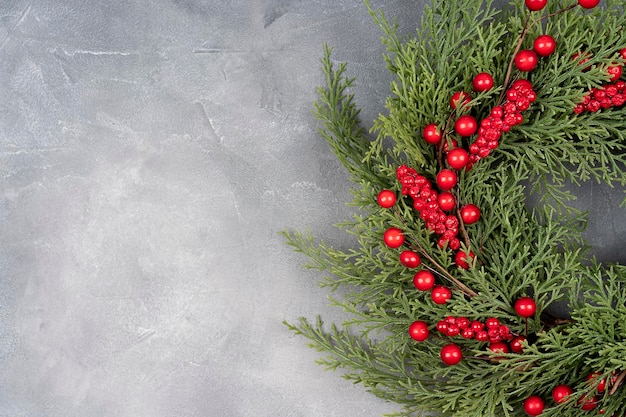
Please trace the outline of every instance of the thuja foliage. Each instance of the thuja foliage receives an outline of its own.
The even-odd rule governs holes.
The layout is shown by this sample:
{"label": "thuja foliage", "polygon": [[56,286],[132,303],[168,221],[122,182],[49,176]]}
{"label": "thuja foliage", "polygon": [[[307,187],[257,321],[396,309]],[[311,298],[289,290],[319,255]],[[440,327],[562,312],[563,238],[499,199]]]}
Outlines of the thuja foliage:
{"label": "thuja foliage", "polygon": [[[605,6],[587,10],[577,6],[575,0],[549,1],[545,8],[532,12],[519,0],[499,11],[490,1],[464,0],[436,0],[425,11],[415,35],[401,39],[394,23],[365,3],[382,34],[387,51],[383,57],[393,77],[385,107],[369,133],[362,126],[351,90],[355,83],[345,64],[333,62],[330,47],[325,47],[321,65],[326,78],[313,111],[322,124],[320,132],[351,177],[355,215],[336,226],[355,237],[352,249],[336,249],[308,232],[284,232],[287,243],[307,257],[306,267],[324,272],[321,285],[330,289],[332,304],[345,310],[351,317],[339,325],[304,319],[286,326],[309,341],[311,346],[327,354],[319,362],[382,398],[398,404],[398,416],[433,415],[466,417],[538,415],[526,401],[533,396],[542,399],[541,416],[586,416],[602,411],[606,416],[626,415],[626,266],[599,264],[592,258],[582,235],[586,217],[567,205],[572,197],[563,186],[590,180],[625,185],[626,107],[619,103],[590,111],[573,112],[589,93],[616,81],[606,68],[625,64],[619,50],[626,47],[626,15],[622,1],[607,1]],[[437,174],[445,167],[444,148],[455,138],[459,147],[468,147],[473,138],[456,136],[451,121],[467,112],[482,120],[503,100],[511,83],[520,78],[529,79],[537,98],[523,114],[523,122],[503,133],[497,148],[467,169],[458,169],[458,185],[452,190],[458,206],[471,202],[481,209],[480,221],[462,226],[459,252],[476,254],[468,268],[459,268],[454,249],[440,243],[396,178],[398,166],[410,167],[435,185]],[[486,342],[438,332],[435,325],[449,316],[482,322],[495,318],[508,327],[511,336],[523,335],[521,352],[491,351]],[[540,60],[532,71],[518,71],[512,58],[522,49],[532,49],[533,38],[550,33],[558,45],[554,53]],[[400,249],[384,245],[383,234],[390,228],[398,228],[421,258],[420,268],[407,267],[399,259]],[[441,305],[432,301],[430,292],[417,290],[412,279],[419,268],[434,271],[438,285],[452,289],[452,297]],[[472,90],[472,78],[483,71],[494,78],[494,88],[472,94],[471,101],[452,110],[450,100],[455,92]],[[428,124],[440,125],[445,142],[435,146],[425,141],[421,133]],[[442,346],[452,343],[460,347],[463,357],[457,364],[446,364],[441,358]],[[409,337],[408,328],[415,320],[427,323],[431,335],[421,342]],[[520,316],[513,304],[524,296],[536,302],[536,311],[529,319]],[[399,199],[390,209],[376,203],[380,190],[393,190]],[[561,401],[551,398],[554,387],[566,384],[572,392]],[[552,306],[565,303],[570,311],[568,317],[554,317]],[[531,206],[526,199],[532,194],[540,196],[539,203]]]}

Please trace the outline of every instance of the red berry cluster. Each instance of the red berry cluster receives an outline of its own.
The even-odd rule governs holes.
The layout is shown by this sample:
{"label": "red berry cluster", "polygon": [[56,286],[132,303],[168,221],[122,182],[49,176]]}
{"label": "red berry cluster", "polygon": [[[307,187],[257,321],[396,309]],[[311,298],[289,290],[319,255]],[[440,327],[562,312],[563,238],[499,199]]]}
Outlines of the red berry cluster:
{"label": "red berry cluster", "polygon": [[444,335],[451,337],[460,336],[465,339],[473,339],[482,342],[487,342],[494,343],[511,340],[513,337],[508,326],[501,324],[497,318],[489,318],[484,323],[476,320],[472,321],[465,317],[460,317],[448,316],[443,320],[439,321],[436,325],[437,330]]}
{"label": "red berry cluster", "polygon": [[617,82],[609,84],[596,88],[592,88],[590,92],[585,95],[582,102],[578,104],[574,107],[574,114],[580,114],[584,112],[596,112],[602,109],[607,109],[613,107],[620,107],[626,103],[626,82],[622,81],[617,81]]}
{"label": "red berry cluster", "polygon": [[420,214],[428,229],[440,236],[437,244],[441,247],[445,247],[446,243],[451,249],[456,250],[460,248],[460,241],[457,237],[458,235],[459,221],[455,215],[447,214],[441,209],[438,199],[439,193],[433,187],[431,182],[423,176],[417,173],[415,169],[402,165],[397,168],[396,173],[397,178],[402,186],[402,194],[410,196],[413,200],[414,207]]}
{"label": "red berry cluster", "polygon": [[522,112],[528,109],[531,103],[536,100],[536,94],[530,82],[523,79],[519,79],[513,83],[506,93],[506,100],[503,105],[494,107],[491,111],[490,115],[481,121],[477,139],[469,146],[469,166],[475,163],[479,160],[488,156],[493,149],[497,148],[502,133],[509,131],[511,127],[522,123],[523,119]]}

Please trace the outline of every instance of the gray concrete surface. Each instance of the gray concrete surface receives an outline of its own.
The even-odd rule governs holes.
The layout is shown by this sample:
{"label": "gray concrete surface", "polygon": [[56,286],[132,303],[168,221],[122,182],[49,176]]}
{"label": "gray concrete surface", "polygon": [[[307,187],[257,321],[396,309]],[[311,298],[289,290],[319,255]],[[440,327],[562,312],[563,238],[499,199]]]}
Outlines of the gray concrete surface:
{"label": "gray concrete surface", "polygon": [[[310,112],[321,77],[319,65],[323,42],[328,41],[358,79],[356,92],[366,126],[383,108],[388,81],[381,55],[380,35],[360,2],[349,0],[237,0],[224,3],[216,0],[5,0],[0,3],[0,275],[0,417],[197,416],[222,417],[342,417],[375,416],[395,409],[312,362],[318,355],[287,331],[280,321],[321,313],[330,320],[340,315],[327,306],[326,293],[316,287],[317,275],[300,269],[302,258],[291,252],[276,233],[283,228],[309,228],[340,246],[345,238],[330,226],[350,213],[344,204],[349,198],[347,177],[318,134]],[[387,15],[398,18],[403,32],[412,32],[424,2],[384,1]],[[606,254],[622,254],[619,233],[609,233],[616,238]],[[604,211],[598,222],[603,242],[609,245]],[[606,207],[601,192],[592,209]]]}
{"label": "gray concrete surface", "polygon": [[[280,321],[329,312],[324,292],[315,285],[316,275],[300,269],[301,259],[288,249],[276,232],[284,228],[311,228],[338,240],[342,239],[329,225],[345,217],[348,186],[342,170],[318,135],[311,111],[316,86],[322,82],[319,60],[325,40],[336,47],[336,59],[349,61],[352,72],[359,77],[365,120],[373,119],[381,107],[387,87],[378,32],[360,1],[243,0],[226,2],[212,0],[94,1],[76,0],[7,0],[0,2],[0,170],[2,174],[0,212],[0,416],[56,417],[265,416],[374,416],[395,409],[313,363],[318,354],[290,334]],[[420,8],[397,1],[386,4],[386,11],[411,28]]]}

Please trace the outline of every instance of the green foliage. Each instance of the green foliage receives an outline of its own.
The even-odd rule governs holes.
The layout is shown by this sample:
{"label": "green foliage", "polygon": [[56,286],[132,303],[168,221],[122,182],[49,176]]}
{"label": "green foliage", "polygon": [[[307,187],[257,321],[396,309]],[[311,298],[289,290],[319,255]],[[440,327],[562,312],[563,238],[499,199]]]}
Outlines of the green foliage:
{"label": "green foliage", "polygon": [[[625,185],[626,107],[574,116],[572,109],[590,88],[607,82],[606,67],[619,61],[617,51],[626,45],[624,6],[618,1],[608,1],[606,7],[584,12],[578,7],[525,26],[528,12],[520,0],[504,11],[494,9],[492,1],[460,0],[436,0],[425,12],[415,36],[400,40],[396,25],[366,4],[375,23],[381,28],[387,53],[383,56],[393,76],[385,113],[374,122],[375,139],[371,140],[359,123],[359,111],[350,92],[356,80],[347,76],[346,64],[332,64],[330,47],[325,46],[322,64],[327,84],[319,89],[314,114],[322,122],[321,134],[354,181],[353,204],[358,212],[337,227],[355,236],[355,246],[346,250],[335,249],[308,233],[284,232],[286,242],[309,259],[305,266],[327,274],[320,284],[332,292],[331,303],[349,313],[350,318],[340,325],[325,326],[320,317],[314,324],[304,318],[287,328],[307,339],[312,347],[327,354],[319,363],[331,370],[341,369],[346,379],[359,383],[374,394],[402,406],[396,416],[413,416],[428,412],[454,417],[523,416],[522,402],[530,395],[540,395],[547,401],[543,416],[583,416],[576,400],[583,395],[598,395],[600,406],[610,415],[626,413],[626,342],[626,268],[618,265],[604,268],[589,257],[582,235],[586,218],[566,205],[572,196],[563,189],[564,184],[591,180]],[[532,48],[532,39],[542,33],[553,33],[559,46],[557,54],[543,59],[529,76],[538,99],[524,115],[524,122],[505,133],[497,150],[460,175],[457,200],[477,204],[482,210],[481,222],[465,226],[464,249],[476,252],[476,263],[466,271],[455,266],[453,250],[437,247],[435,236],[426,227],[408,197],[400,198],[393,209],[383,209],[375,203],[380,189],[401,190],[394,173],[398,165],[407,164],[432,181],[441,166],[441,152],[421,139],[421,129],[432,122],[450,129],[451,113],[449,99],[456,90],[470,91],[473,74],[485,71],[492,74],[498,87],[475,95],[468,106],[480,121],[502,96],[508,76],[519,77],[507,69],[517,46],[513,34],[523,34],[528,33],[519,47]],[[515,334],[529,334],[523,353],[493,354],[484,343],[439,335],[433,325],[447,316],[462,316],[482,321],[495,316]],[[411,244],[421,251],[423,265],[436,272],[438,283],[452,287],[453,297],[445,306],[432,303],[428,293],[416,291],[412,283],[413,273],[398,262],[398,251],[382,244],[382,234],[390,227],[400,227]],[[465,357],[458,365],[445,366],[439,358],[441,347],[452,341],[462,347]],[[521,296],[532,296],[539,310],[527,321],[516,315],[513,304]],[[409,337],[406,330],[415,319],[428,322],[432,331],[427,341],[417,342]],[[568,402],[557,406],[549,397],[553,386],[568,383],[575,391]],[[611,381],[602,394],[584,378],[596,370]],[[551,315],[553,305],[567,302],[572,317],[557,319]],[[553,13],[573,2],[553,2],[542,12],[533,14],[530,19]],[[588,70],[571,56],[584,50],[592,52]],[[543,197],[539,206],[531,209],[526,202],[530,191]]]}

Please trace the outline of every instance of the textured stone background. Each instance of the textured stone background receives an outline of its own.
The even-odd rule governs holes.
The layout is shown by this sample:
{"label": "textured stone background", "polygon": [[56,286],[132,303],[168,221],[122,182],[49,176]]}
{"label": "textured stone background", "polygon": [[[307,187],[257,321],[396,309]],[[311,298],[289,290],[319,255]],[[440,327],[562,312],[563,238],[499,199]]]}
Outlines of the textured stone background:
{"label": "textured stone background", "polygon": [[[0,274],[0,416],[92,417],[105,416],[269,416],[338,417],[375,416],[395,409],[312,362],[318,355],[287,331],[280,321],[321,313],[330,320],[340,316],[326,305],[325,292],[316,287],[316,275],[299,268],[303,259],[290,251],[276,233],[283,228],[310,228],[338,245],[345,239],[330,226],[348,215],[349,184],[342,169],[318,135],[310,112],[317,85],[323,82],[318,63],[325,40],[335,47],[335,59],[348,62],[351,73],[359,78],[356,92],[366,126],[382,110],[389,80],[381,58],[380,34],[361,3],[350,0],[151,0],[3,0],[0,5]],[[600,212],[595,225],[605,259],[616,260],[620,253],[621,220],[606,222],[616,195],[591,187],[581,205]],[[397,0],[384,4],[386,15],[398,18],[403,32],[412,32],[424,3]]]}

